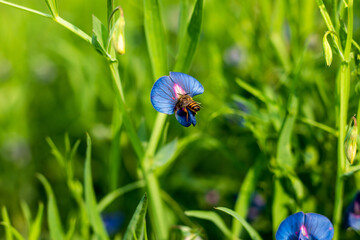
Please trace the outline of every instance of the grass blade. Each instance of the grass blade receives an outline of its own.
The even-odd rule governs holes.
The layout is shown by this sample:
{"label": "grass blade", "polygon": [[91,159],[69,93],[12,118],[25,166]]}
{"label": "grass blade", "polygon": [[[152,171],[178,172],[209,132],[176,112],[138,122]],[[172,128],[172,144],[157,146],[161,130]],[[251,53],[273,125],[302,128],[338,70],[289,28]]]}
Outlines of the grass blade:
{"label": "grass blade", "polygon": [[21,208],[27,225],[27,226],[29,230],[32,224],[32,218],[30,209],[28,205],[25,201],[22,200],[20,204],[21,204]]}
{"label": "grass blade", "polygon": [[30,228],[29,235],[28,239],[31,240],[35,240],[39,239],[41,231],[41,225],[42,221],[43,213],[44,206],[42,202],[41,204],[40,202],[37,214],[35,219],[33,223]]}
{"label": "grass blade", "polygon": [[45,177],[41,174],[37,174],[37,176],[40,181],[44,187],[45,189],[48,200],[47,211],[48,218],[48,222],[51,239],[56,240],[61,240],[64,238],[64,234],[62,225],[60,219],[57,206],[55,197],[53,192],[51,186]]}
{"label": "grass blade", "polygon": [[9,218],[7,210],[5,206],[3,206],[1,210],[2,214],[2,216],[5,228],[5,237],[6,235],[5,239],[8,240],[12,240],[13,238],[12,239],[12,234],[10,218]]}
{"label": "grass blade", "polygon": [[119,197],[126,193],[135,189],[140,188],[145,186],[145,182],[143,181],[136,181],[138,182],[131,183],[127,185],[117,189],[113,191],[108,194],[101,200],[97,206],[100,213],[115,200]]}
{"label": "grass blade", "polygon": [[[251,201],[252,194],[254,193],[258,179],[264,164],[262,157],[258,158],[255,164],[248,170],[244,180],[241,186],[235,206],[235,212],[239,214],[242,218],[246,218]],[[232,224],[232,235],[233,239],[236,239],[239,235],[241,231],[241,225],[239,221],[233,221]]]}
{"label": "grass blade", "polygon": [[[11,238],[11,240],[13,235],[14,235],[16,239],[20,240],[24,240],[24,239],[20,233],[12,226],[11,227],[10,223],[6,222],[1,222],[0,224],[6,227],[5,228],[5,229],[9,229]],[[8,240],[7,235],[6,233],[6,240]]]}
{"label": "grass blade", "polygon": [[227,213],[232,216],[240,222],[250,235],[251,239],[256,240],[262,240],[261,236],[260,236],[254,228],[242,217],[238,214],[232,210],[224,207],[218,207],[214,209],[216,209]]}
{"label": "grass blade", "polygon": [[202,24],[203,10],[203,0],[197,0],[193,11],[191,19],[189,23],[186,31],[181,41],[177,57],[175,67],[174,66],[175,71],[188,72],[195,54],[196,49],[199,41]]}
{"label": "grass blade", "polygon": [[161,11],[160,7],[159,0],[144,0],[144,24],[147,44],[153,71],[153,75],[155,79],[167,73],[167,59],[166,46],[165,38],[166,38],[161,15]]}
{"label": "grass blade", "polygon": [[146,193],[145,193],[143,197],[137,207],[133,216],[131,220],[124,236],[124,240],[131,240],[135,239],[140,240],[144,239],[144,229],[147,206],[148,201]]}
{"label": "grass blade", "polygon": [[85,195],[85,203],[89,218],[92,227],[96,235],[101,239],[108,239],[108,236],[103,223],[100,215],[97,209],[97,203],[94,190],[93,188],[91,168],[91,140],[89,135],[87,135],[87,145],[86,158],[84,175]]}
{"label": "grass blade", "polygon": [[58,12],[57,7],[56,0],[45,0],[48,7],[51,13],[51,14],[54,18],[58,16]]}
{"label": "grass blade", "polygon": [[193,210],[195,211],[185,211],[185,214],[190,217],[193,217],[201,219],[206,220],[213,222],[226,237],[230,239],[232,236],[230,229],[226,226],[223,220],[217,213],[210,211],[197,211]]}

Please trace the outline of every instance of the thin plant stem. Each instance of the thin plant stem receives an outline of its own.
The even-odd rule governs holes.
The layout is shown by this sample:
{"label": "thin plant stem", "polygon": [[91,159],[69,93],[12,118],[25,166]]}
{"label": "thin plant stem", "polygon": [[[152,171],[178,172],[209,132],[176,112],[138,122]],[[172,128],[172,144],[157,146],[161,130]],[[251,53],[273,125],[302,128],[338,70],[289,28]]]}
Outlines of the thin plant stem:
{"label": "thin plant stem", "polygon": [[142,169],[145,181],[146,181],[146,189],[149,194],[150,216],[154,224],[153,226],[157,235],[158,239],[166,239],[168,230],[166,226],[167,226],[163,209],[163,205],[161,197],[161,192],[159,183],[157,177],[154,172],[149,171],[152,162],[155,154],[156,149],[160,140],[160,137],[164,127],[167,115],[158,112],[154,127],[144,157],[141,162]]}
{"label": "thin plant stem", "polygon": [[41,12],[33,9],[29,8],[16,4],[2,0],[0,0],[0,3],[8,6],[12,7],[28,12],[33,13],[40,16],[48,18],[53,18],[52,15]]}
{"label": "thin plant stem", "polygon": [[118,63],[116,62],[109,62],[109,66],[111,73],[112,78],[116,87],[115,88],[116,92],[115,95],[119,104],[120,111],[123,117],[123,121],[129,137],[138,159],[142,159],[144,154],[144,151],[140,140],[137,134],[126,109],[126,104],[119,73],[118,67]]}
{"label": "thin plant stem", "polygon": [[343,202],[344,184],[344,180],[343,175],[346,170],[346,164],[344,144],[344,140],[346,136],[346,132],[347,116],[349,97],[350,81],[350,54],[352,42],[353,30],[353,0],[348,0],[348,22],[347,27],[348,29],[346,42],[344,55],[345,61],[342,62],[340,70],[340,104],[339,127],[338,150],[337,176],[336,180],[335,193],[335,198],[333,218],[334,230],[334,240],[339,240],[342,215]]}
{"label": "thin plant stem", "polygon": [[311,119],[300,117],[297,119],[300,120],[302,122],[307,124],[318,128],[331,134],[332,134],[337,137],[338,136],[338,132],[337,130],[326,125],[315,121]]}
{"label": "thin plant stem", "polygon": [[58,16],[55,18],[53,18],[53,20],[62,26],[69,30],[82,39],[90,44],[92,44],[92,42],[91,37],[76,26],[67,21],[62,18]]}

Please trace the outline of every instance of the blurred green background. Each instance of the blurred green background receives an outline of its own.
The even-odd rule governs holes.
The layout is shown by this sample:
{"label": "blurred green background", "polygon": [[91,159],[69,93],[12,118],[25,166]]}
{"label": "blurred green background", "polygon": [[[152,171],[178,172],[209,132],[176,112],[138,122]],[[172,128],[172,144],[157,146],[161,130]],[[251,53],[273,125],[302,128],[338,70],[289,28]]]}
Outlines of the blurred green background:
{"label": "blurred green background", "polygon": [[[336,129],[337,104],[336,79],[339,62],[335,53],[332,67],[326,67],[322,46],[322,38],[326,28],[314,0],[297,0],[215,1],[207,0],[204,4],[203,28],[195,58],[189,73],[203,84],[205,93],[195,98],[203,107],[197,116],[197,127],[183,128],[173,116],[168,117],[167,142],[176,139],[190,139],[176,160],[160,178],[160,186],[185,210],[212,210],[215,205],[233,209],[241,185],[249,169],[258,163],[254,194],[261,203],[250,210],[249,220],[266,240],[272,237],[272,205],[274,198],[275,159],[278,153],[279,135],[288,112],[295,111],[293,126],[283,143],[289,144],[296,174],[304,186],[304,196],[289,203],[289,210],[296,204],[306,212],[316,212],[332,218],[336,169],[336,136],[305,122],[315,121]],[[89,133],[93,141],[93,179],[98,199],[117,187],[133,182],[139,178],[136,156],[125,133],[121,130],[119,163],[116,167],[117,176],[109,174],[112,140],[114,135],[112,123],[117,114],[112,83],[108,69],[103,59],[90,45],[50,20],[0,4],[0,204],[7,207],[14,226],[23,233],[26,229],[19,201],[24,200],[30,205],[34,215],[39,201],[46,202],[45,193],[35,175],[40,172],[47,177],[54,189],[63,222],[67,222],[69,216],[77,207],[66,185],[66,175],[53,156],[45,139],[49,136],[62,152],[65,148],[64,137],[67,133],[72,143],[81,138],[75,161],[75,177],[82,181],[85,151],[85,132]],[[144,144],[148,139],[157,113],[151,105],[149,94],[154,81],[145,38],[142,1],[120,1],[125,17],[126,54],[119,57],[120,72],[131,117]],[[93,14],[106,24],[106,1],[80,1],[60,0],[57,5],[61,16],[91,35]],[[173,67],[178,47],[179,1],[161,1],[166,33],[169,70]],[[110,206],[107,212],[121,212],[125,218],[122,230],[126,226],[144,190],[136,190],[125,195]],[[349,203],[360,185],[358,175],[345,181],[345,205]],[[210,222],[193,219],[205,228],[209,240],[222,238],[221,232]],[[48,13],[44,1],[12,1]],[[356,114],[359,96],[352,86],[349,115]],[[354,39],[359,39],[360,9],[355,2]],[[351,85],[355,86],[358,81],[358,73],[354,67]],[[258,90],[259,97],[244,88],[244,83]],[[342,239],[355,239],[352,232],[344,232]],[[228,216],[222,215],[228,224],[232,219]],[[325,1],[331,14],[331,1]],[[289,192],[296,191],[297,187],[290,187]],[[293,106],[294,95],[298,102]]]}

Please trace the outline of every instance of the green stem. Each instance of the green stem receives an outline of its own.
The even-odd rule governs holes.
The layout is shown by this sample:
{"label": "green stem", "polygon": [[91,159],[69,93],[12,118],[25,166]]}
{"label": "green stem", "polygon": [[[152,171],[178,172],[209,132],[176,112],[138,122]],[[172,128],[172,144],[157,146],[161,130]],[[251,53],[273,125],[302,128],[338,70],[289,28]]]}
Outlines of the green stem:
{"label": "green stem", "polygon": [[168,231],[167,226],[162,204],[163,205],[160,192],[161,192],[157,177],[154,172],[149,171],[152,162],[163,130],[167,115],[166,114],[158,113],[152,133],[144,157],[141,162],[142,170],[146,184],[146,188],[149,195],[149,210],[150,215],[156,235],[157,239],[164,240],[162,239],[167,239],[167,235]]}
{"label": "green stem", "polygon": [[82,39],[90,44],[92,44],[92,40],[91,37],[76,26],[65,20],[59,16],[55,18],[52,19],[56,22],[62,26],[69,30]]}
{"label": "green stem", "polygon": [[302,121],[302,122],[318,128],[322,130],[332,134],[337,137],[338,135],[338,134],[337,130],[326,125],[315,121],[311,119],[300,117],[299,116],[298,120]]}
{"label": "green stem", "polygon": [[335,197],[333,217],[334,231],[334,240],[338,240],[342,215],[343,200],[344,184],[344,180],[342,177],[345,171],[345,166],[346,162],[345,156],[344,141],[346,134],[347,113],[348,105],[348,93],[347,93],[350,83],[349,79],[350,77],[350,69],[349,64],[343,63],[340,70],[340,104],[339,127],[338,150],[337,174],[335,190]]}
{"label": "green stem", "polygon": [[42,17],[53,18],[52,15],[48,14],[32,9],[19,5],[9,2],[1,0],[0,1],[0,3],[8,6],[13,7],[17,9],[19,9],[27,12],[34,13],[34,14],[42,16]]}
{"label": "green stem", "polygon": [[110,18],[110,17],[112,13],[113,9],[113,0],[107,0],[107,18],[109,22]]}
{"label": "green stem", "polygon": [[123,117],[123,122],[128,134],[130,140],[138,158],[138,159],[142,159],[144,155],[143,147],[139,138],[132,123],[128,113],[126,109],[126,104],[119,73],[118,67],[118,63],[116,62],[109,62],[109,65],[111,73],[112,78],[116,87],[115,88],[116,91],[115,96],[119,104],[120,111]]}
{"label": "green stem", "polygon": [[79,28],[60,17],[58,16],[54,18],[52,15],[48,14],[29,8],[19,5],[12,3],[6,1],[0,0],[0,3],[8,6],[13,7],[17,9],[36,14],[37,15],[48,18],[50,18],[59,24],[72,32],[87,42],[91,44],[91,37],[84,32],[80,29]]}
{"label": "green stem", "polygon": [[340,229],[342,216],[343,200],[344,184],[344,178],[342,177],[346,169],[346,164],[344,144],[344,140],[346,136],[346,132],[347,116],[349,97],[350,81],[350,54],[352,42],[353,24],[353,0],[348,0],[348,28],[347,37],[344,55],[345,59],[341,65],[340,74],[340,106],[339,127],[338,150],[338,162],[336,183],[335,192],[335,198],[333,218],[334,230],[334,240],[338,240],[339,238]]}

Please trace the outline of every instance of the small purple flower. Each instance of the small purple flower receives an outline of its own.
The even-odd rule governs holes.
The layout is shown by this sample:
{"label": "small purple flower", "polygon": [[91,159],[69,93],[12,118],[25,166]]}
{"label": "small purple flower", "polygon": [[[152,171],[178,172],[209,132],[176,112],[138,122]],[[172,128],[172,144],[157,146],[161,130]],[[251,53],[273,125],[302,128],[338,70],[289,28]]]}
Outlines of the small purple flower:
{"label": "small purple flower", "polygon": [[333,226],[329,219],[322,215],[314,213],[309,213],[305,214],[302,212],[298,212],[286,218],[280,225],[276,233],[276,240],[331,240],[333,236],[334,232]]}
{"label": "small purple flower", "polygon": [[353,201],[349,206],[347,209],[345,216],[345,223],[346,227],[350,227],[356,231],[360,231],[360,192],[358,192],[355,197]]}
{"label": "small purple flower", "polygon": [[151,102],[154,108],[159,112],[167,114],[173,114],[175,111],[175,116],[179,123],[188,128],[191,124],[195,126],[196,124],[196,120],[195,115],[200,109],[200,105],[191,98],[195,96],[203,93],[204,89],[200,82],[194,78],[186,74],[178,72],[170,72],[170,76],[164,76],[158,79],[153,86],[151,92]]}

